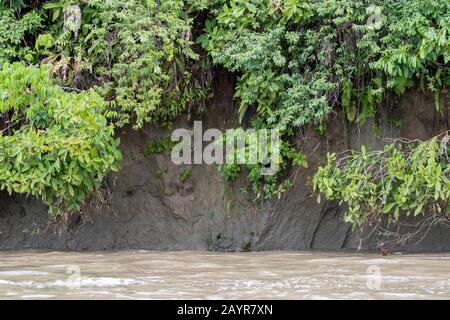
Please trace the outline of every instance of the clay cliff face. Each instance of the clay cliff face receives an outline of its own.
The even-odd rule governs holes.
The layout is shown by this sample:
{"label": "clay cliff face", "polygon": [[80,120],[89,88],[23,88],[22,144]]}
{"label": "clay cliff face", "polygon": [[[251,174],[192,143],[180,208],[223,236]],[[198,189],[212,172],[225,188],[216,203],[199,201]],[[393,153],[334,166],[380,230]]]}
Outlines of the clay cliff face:
{"label": "clay cliff face", "polygon": [[[57,223],[48,221],[46,208],[36,199],[0,194],[0,249],[18,249],[27,248],[93,250],[117,249],[196,250],[243,251],[253,250],[350,249],[374,249],[378,239],[371,238],[361,241],[343,221],[344,209],[331,202],[316,203],[316,196],[312,193],[310,181],[318,166],[324,163],[327,152],[337,152],[364,145],[373,149],[382,147],[384,138],[404,137],[426,139],[450,129],[448,113],[441,116],[435,110],[433,96],[413,90],[378,114],[382,119],[377,138],[372,126],[378,119],[369,119],[360,127],[347,124],[338,114],[329,124],[326,133],[322,136],[310,126],[297,131],[295,142],[308,156],[309,168],[293,172],[294,186],[279,198],[261,203],[253,201],[251,193],[243,194],[239,190],[245,183],[245,179],[229,186],[220,176],[215,165],[174,165],[168,153],[145,156],[144,152],[146,145],[157,138],[170,136],[171,131],[148,125],[143,131],[134,131],[128,128],[119,133],[124,157],[121,171],[108,177],[105,184],[107,191],[97,195],[102,201],[93,201],[84,208],[82,217],[76,215]],[[213,94],[209,108],[201,117],[204,128],[234,128],[238,126],[236,104],[233,98],[233,77],[225,72],[219,72],[215,76]],[[450,228],[436,225],[420,243],[410,243],[400,249],[413,251],[430,250],[435,251],[450,250]],[[181,118],[173,128],[191,128],[192,122]],[[191,170],[190,178],[182,182],[179,175],[187,168]]]}

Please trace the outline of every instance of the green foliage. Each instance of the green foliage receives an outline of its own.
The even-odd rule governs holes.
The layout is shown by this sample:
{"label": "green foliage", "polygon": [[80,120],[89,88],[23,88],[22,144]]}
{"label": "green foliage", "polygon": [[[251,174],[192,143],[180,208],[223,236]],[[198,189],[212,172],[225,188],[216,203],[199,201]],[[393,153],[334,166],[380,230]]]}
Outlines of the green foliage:
{"label": "green foliage", "polygon": [[342,91],[341,100],[342,107],[347,117],[348,121],[352,122],[353,121],[355,120],[356,116],[356,107],[354,101],[353,99],[352,101],[352,94],[353,92],[352,87],[352,83],[349,81],[343,81],[343,87]]}
{"label": "green foliage", "polygon": [[63,212],[78,210],[87,196],[94,188],[98,188],[106,174],[111,170],[117,171],[121,155],[117,148],[120,140],[114,138],[113,126],[107,126],[107,121],[101,114],[104,103],[103,99],[95,92],[67,93],[51,83],[48,70],[31,67],[27,67],[20,63],[12,64],[5,64],[0,72],[0,116],[9,118],[8,126],[0,132],[0,189],[13,193],[30,194],[40,198],[50,206],[50,214],[55,215]]}
{"label": "green foliage", "polygon": [[189,178],[191,175],[191,170],[189,168],[185,168],[187,169],[184,169],[180,175],[180,181],[181,183],[185,183]]}
{"label": "green foliage", "polygon": [[[226,182],[234,182],[239,178],[242,172],[246,172],[248,181],[255,196],[255,200],[262,199],[269,199],[276,196],[280,197],[281,193],[285,191],[291,187],[291,181],[288,179],[283,180],[287,168],[290,166],[307,168],[308,164],[305,155],[301,152],[297,151],[290,143],[282,140],[279,152],[279,158],[275,159],[271,153],[266,156],[272,161],[279,163],[279,170],[273,175],[262,175],[264,165],[260,163],[256,164],[240,164],[243,163],[248,163],[248,157],[250,153],[257,154],[256,146],[251,144],[247,139],[245,147],[235,150],[233,159],[227,159],[227,163],[219,166],[219,174],[224,177]],[[232,138],[227,135],[223,135],[225,144],[227,139]],[[233,135],[239,135],[241,131],[235,130]],[[268,150],[271,150],[271,143],[268,143]],[[246,166],[246,170],[242,169]]]}
{"label": "green foliage", "polygon": [[[109,170],[117,168],[118,153],[112,127],[107,126],[107,119],[113,120],[118,127],[130,123],[136,130],[148,122],[168,127],[173,119],[184,112],[191,114],[204,107],[207,85],[203,67],[211,61],[237,75],[235,96],[240,102],[239,118],[242,123],[250,120],[252,128],[278,128],[283,139],[280,155],[281,170],[275,176],[261,176],[261,165],[242,166],[236,163],[221,166],[219,170],[227,181],[235,181],[242,172],[248,177],[250,189],[260,198],[275,196],[290,187],[285,172],[293,167],[307,167],[306,156],[291,146],[292,134],[297,127],[314,123],[322,135],[331,110],[343,110],[348,121],[360,124],[374,115],[389,95],[401,95],[414,84],[434,93],[436,109],[443,111],[439,94],[445,93],[450,83],[450,2],[446,0],[129,0],[54,0],[48,1],[0,0],[0,63],[20,61],[48,66],[53,80],[71,94],[50,82],[46,70],[20,65],[6,65],[2,72],[1,92],[2,119],[0,184],[9,191],[38,195],[54,208],[75,210]],[[147,145],[146,154],[165,152],[170,146],[162,140]],[[383,153],[381,164],[396,156],[393,149]],[[392,210],[407,211],[396,199]],[[383,190],[393,197],[399,192],[393,187]],[[335,174],[331,165],[321,174]],[[352,222],[364,221],[355,212]],[[336,189],[331,196],[340,199]],[[317,189],[326,188],[317,181]],[[377,204],[380,208],[393,202],[385,203]],[[209,57],[204,57],[200,45]]]}
{"label": "green foliage", "polygon": [[447,215],[450,214],[450,138],[447,132],[445,135],[424,142],[401,144],[391,144],[385,147],[383,151],[367,152],[363,146],[360,152],[353,152],[338,159],[335,153],[328,156],[328,164],[324,167],[320,167],[313,180],[315,190],[325,195],[328,200],[336,200],[347,203],[348,207],[345,220],[353,224],[355,228],[362,227],[365,223],[378,220],[380,216],[385,216],[397,222],[401,214],[412,215],[424,214],[424,210],[428,205],[430,210]]}
{"label": "green foliage", "polygon": [[261,164],[252,165],[248,166],[248,175],[247,177],[251,185],[251,189],[256,196],[256,199],[269,199],[275,197],[280,198],[282,193],[289,189],[293,185],[289,178],[285,178],[285,175],[288,168],[307,168],[308,164],[306,159],[306,155],[300,151],[298,151],[289,143],[282,140],[281,145],[279,159],[275,160],[279,162],[280,166],[279,171],[273,175],[261,175],[263,165]]}
{"label": "green foliage", "polygon": [[224,177],[226,181],[230,182],[234,182],[235,181],[239,178],[240,174],[241,168],[238,164],[234,163],[230,163],[232,164],[224,164],[219,166],[219,174]]}
{"label": "green foliage", "polygon": [[386,92],[401,94],[417,80],[426,83],[429,89],[437,93],[450,83],[450,35],[450,3],[446,0],[399,0],[368,1],[362,0],[230,0],[211,3],[209,19],[205,23],[205,33],[196,40],[211,54],[214,62],[240,74],[236,89],[236,96],[241,101],[241,117],[253,106],[259,115],[269,124],[282,130],[311,123],[318,123],[325,119],[332,108],[340,105],[344,110],[349,121],[362,120],[374,114],[376,104],[380,104]]}
{"label": "green foliage", "polygon": [[248,165],[249,172],[247,177],[250,183],[251,189],[255,196],[255,201],[259,199],[270,199],[274,197],[280,198],[282,193],[288,189],[293,185],[289,179],[282,180],[283,174],[285,173],[284,170],[279,171],[278,174],[272,175],[262,175],[261,173],[262,165]]}
{"label": "green foliage", "polygon": [[29,61],[33,60],[34,48],[29,46],[25,39],[29,36],[32,40],[33,35],[42,25],[42,18],[37,11],[31,11],[18,18],[14,9],[10,9],[9,7],[5,8],[3,3],[8,1],[2,1],[0,5],[0,65],[6,62],[11,61],[24,60]]}
{"label": "green foliage", "polygon": [[162,153],[170,151],[173,148],[174,144],[171,140],[170,138],[158,138],[151,142],[151,143],[147,144],[144,153],[147,156],[154,154]]}
{"label": "green foliage", "polygon": [[75,5],[68,5],[74,1],[61,1],[44,5],[56,22],[64,12],[64,24],[54,24],[48,33],[55,39],[54,47],[45,62],[53,65],[53,72],[59,75],[64,85],[84,88],[93,86],[109,102],[107,116],[116,119],[118,127],[131,122],[139,129],[145,123],[150,122],[166,125],[188,107],[203,97],[204,93],[200,86],[192,77],[193,62],[198,59],[198,55],[192,50],[191,20],[186,13],[187,8],[185,2],[180,0],[156,1],[130,0],[126,1],[114,0],[109,1],[93,0]]}

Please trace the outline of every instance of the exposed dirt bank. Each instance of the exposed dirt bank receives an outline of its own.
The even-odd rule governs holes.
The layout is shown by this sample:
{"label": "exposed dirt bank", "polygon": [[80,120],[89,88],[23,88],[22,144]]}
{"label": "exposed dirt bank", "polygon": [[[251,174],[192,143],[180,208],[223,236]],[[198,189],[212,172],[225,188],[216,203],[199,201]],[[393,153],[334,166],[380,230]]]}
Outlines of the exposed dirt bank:
{"label": "exposed dirt bank", "polygon": [[[296,143],[309,156],[310,167],[294,173],[295,185],[279,199],[256,204],[251,198],[251,194],[242,194],[239,190],[245,182],[241,181],[229,187],[218,174],[216,167],[205,165],[177,166],[172,163],[168,154],[144,155],[145,146],[156,138],[169,136],[170,132],[150,126],[138,132],[128,129],[121,132],[121,147],[124,157],[121,171],[108,177],[107,184],[109,191],[106,203],[97,211],[92,206],[85,209],[84,218],[73,217],[61,224],[49,223],[45,207],[35,199],[0,194],[0,249],[34,248],[92,250],[135,248],[140,249],[173,250],[220,250],[224,251],[326,249],[336,250],[362,248],[373,248],[378,239],[360,242],[349,226],[342,220],[343,209],[334,203],[317,204],[316,195],[312,194],[310,180],[318,165],[323,164],[327,152],[340,151],[364,145],[379,148],[383,143],[382,138],[404,137],[426,139],[449,129],[449,115],[440,116],[435,110],[433,97],[414,90],[394,103],[397,107],[383,114],[382,126],[374,131],[373,125],[378,120],[368,120],[361,128],[350,126],[338,116],[331,121],[324,136],[319,135],[312,127],[299,130],[295,138]],[[235,103],[233,99],[233,79],[227,73],[218,73],[215,78],[214,95],[209,110],[202,117],[204,128],[232,128],[237,126]],[[409,243],[403,250],[420,251],[439,251],[450,250],[450,228],[436,225],[420,243]],[[180,175],[187,166],[192,172],[186,181],[180,182]],[[180,119],[174,127],[190,128],[191,122]]]}

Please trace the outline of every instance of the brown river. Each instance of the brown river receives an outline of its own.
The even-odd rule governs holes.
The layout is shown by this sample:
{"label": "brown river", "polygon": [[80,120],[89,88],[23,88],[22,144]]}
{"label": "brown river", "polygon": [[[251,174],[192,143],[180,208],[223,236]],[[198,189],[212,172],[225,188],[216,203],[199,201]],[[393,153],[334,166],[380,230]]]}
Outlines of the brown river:
{"label": "brown river", "polygon": [[450,299],[450,254],[410,254],[383,256],[376,254],[305,252],[266,252],[242,253],[124,251],[87,253],[77,252],[2,251],[0,255],[0,299]]}

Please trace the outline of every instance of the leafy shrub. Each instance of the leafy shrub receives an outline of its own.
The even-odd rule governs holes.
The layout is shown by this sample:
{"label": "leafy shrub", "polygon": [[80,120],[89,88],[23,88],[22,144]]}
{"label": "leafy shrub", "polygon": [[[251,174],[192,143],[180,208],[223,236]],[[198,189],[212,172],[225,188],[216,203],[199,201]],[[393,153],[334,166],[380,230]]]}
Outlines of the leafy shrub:
{"label": "leafy shrub", "polygon": [[345,202],[349,207],[345,217],[346,221],[352,223],[356,229],[368,222],[376,221],[382,216],[389,217],[393,221],[398,221],[400,215],[412,215],[424,214],[426,207],[430,205],[430,209],[446,215],[450,215],[450,137],[447,132],[445,135],[424,142],[388,145],[381,151],[367,152],[363,146],[360,152],[352,152],[337,159],[336,154],[328,155],[328,164],[324,167],[320,167],[313,180],[315,190],[325,195],[328,200],[337,200],[341,203]]}
{"label": "leafy shrub", "polygon": [[0,65],[3,65],[4,62],[22,60],[32,61],[33,59],[34,48],[29,46],[25,40],[26,37],[32,37],[35,32],[42,26],[42,18],[37,11],[32,11],[28,12],[19,18],[18,19],[13,8],[5,7],[3,2],[7,2],[3,0],[0,4]]}
{"label": "leafy shrub", "polygon": [[55,215],[67,211],[78,210],[88,194],[94,189],[99,187],[106,174],[111,170],[116,171],[121,155],[117,148],[120,140],[114,138],[114,128],[107,125],[107,121],[101,113],[105,103],[99,95],[93,92],[67,93],[50,81],[48,70],[25,66],[19,62],[12,64],[4,64],[0,72],[0,116],[10,119],[6,122],[6,128],[0,132],[0,188],[11,193],[29,194],[41,198],[50,208],[50,214]]}
{"label": "leafy shrub", "polygon": [[152,141],[153,142],[147,144],[144,153],[147,156],[149,156],[156,153],[157,154],[167,152],[171,150],[174,145],[174,143],[169,139],[171,138],[159,138]]}

